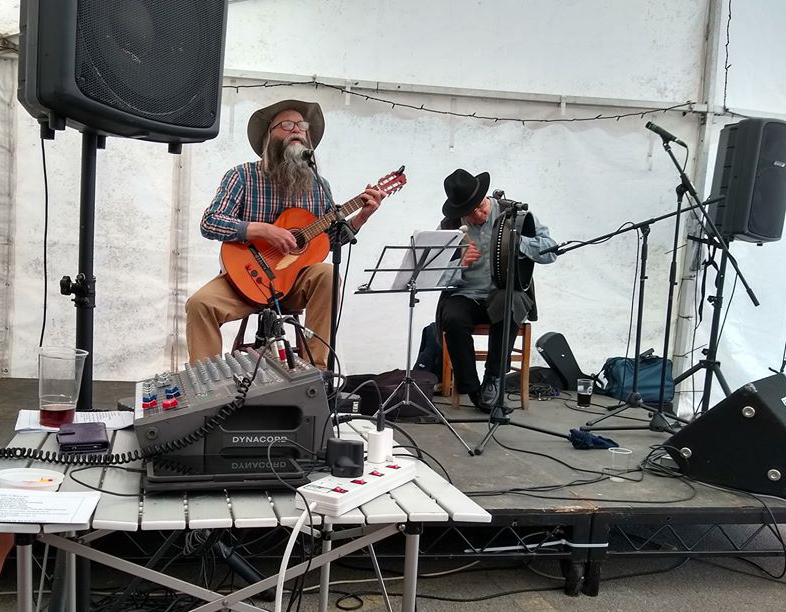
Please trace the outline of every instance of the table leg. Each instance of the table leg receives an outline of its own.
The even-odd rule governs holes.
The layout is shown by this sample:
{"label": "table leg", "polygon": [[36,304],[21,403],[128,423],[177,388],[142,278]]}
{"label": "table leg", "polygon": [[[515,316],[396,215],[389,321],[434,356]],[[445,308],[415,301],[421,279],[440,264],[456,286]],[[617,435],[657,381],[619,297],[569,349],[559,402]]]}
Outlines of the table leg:
{"label": "table leg", "polygon": [[32,552],[33,536],[30,534],[16,534],[15,539],[17,562],[17,612],[33,612],[33,582],[32,559]]}
{"label": "table leg", "polygon": [[[320,577],[319,604],[319,612],[328,612],[328,607],[330,572],[330,562],[322,565]],[[332,525],[327,523],[323,527],[323,538],[321,543],[323,555],[332,549]]]}
{"label": "table leg", "polygon": [[66,553],[66,583],[65,587],[66,597],[66,608],[67,612],[77,612],[76,601],[76,571],[77,559],[75,554],[71,553]]}
{"label": "table leg", "polygon": [[416,608],[417,580],[418,574],[419,547],[420,529],[410,525],[405,532],[405,559],[402,612],[415,612]]}

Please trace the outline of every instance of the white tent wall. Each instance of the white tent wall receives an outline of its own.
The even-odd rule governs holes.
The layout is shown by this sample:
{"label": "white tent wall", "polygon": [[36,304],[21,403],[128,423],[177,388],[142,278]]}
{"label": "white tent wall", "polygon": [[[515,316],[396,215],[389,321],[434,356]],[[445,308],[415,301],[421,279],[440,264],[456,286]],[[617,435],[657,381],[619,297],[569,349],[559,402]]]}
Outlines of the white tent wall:
{"label": "white tent wall", "polygon": [[[245,136],[246,120],[255,108],[285,96],[319,100],[327,117],[326,137],[318,150],[321,170],[331,182],[337,201],[344,201],[381,175],[405,162],[410,184],[386,203],[361,232],[351,260],[338,350],[345,372],[376,371],[405,366],[407,309],[405,296],[357,296],[352,293],[384,244],[404,244],[413,229],[433,228],[439,222],[443,177],[458,166],[492,172],[492,185],[529,204],[558,240],[587,239],[622,224],[671,211],[677,177],[657,138],[643,129],[644,117],[582,123],[510,123],[446,117],[346,96],[332,89],[299,86],[267,89],[224,89],[221,133],[215,141],[189,147],[181,158],[169,156],[162,146],[109,138],[106,151],[99,151],[96,226],[96,379],[137,379],[183,362],[183,300],[217,271],[218,244],[200,237],[197,224],[225,169],[253,157]],[[401,84],[409,93],[378,92],[385,99],[453,112],[532,119],[586,117],[627,112],[626,100],[653,101],[659,106],[699,99],[707,2],[500,2],[482,1],[457,11],[450,1],[396,3],[247,0],[230,4],[226,62],[227,74],[283,73],[307,80],[310,75],[349,81],[370,80]],[[565,333],[585,370],[597,370],[605,357],[625,353],[636,246],[632,231],[601,246],[585,247],[536,272],[540,318],[534,336],[554,329]],[[11,204],[15,241],[10,287],[9,332],[2,347],[7,376],[33,376],[41,315],[43,208],[40,150],[35,123],[16,105],[16,194]],[[77,272],[79,136],[69,130],[47,145],[50,187],[48,343],[73,342],[74,306],[56,290],[60,276]],[[665,221],[652,227],[643,346],[661,348],[672,224]],[[699,131],[698,115],[669,112],[654,119],[695,147]],[[435,295],[423,294],[415,312],[415,345],[422,326],[433,318]],[[537,103],[530,94],[604,98],[590,105]],[[8,98],[13,79],[3,79],[3,99]],[[236,326],[229,326],[224,336],[228,343]],[[251,84],[256,81],[237,79],[226,83]],[[769,8],[783,20],[783,9]]]}
{"label": "white tent wall", "polygon": [[702,69],[702,50],[707,0],[558,0],[485,0],[466,2],[403,0],[393,3],[358,0],[245,0],[231,4],[226,56],[227,68],[344,78],[505,91],[680,102],[695,98]]}

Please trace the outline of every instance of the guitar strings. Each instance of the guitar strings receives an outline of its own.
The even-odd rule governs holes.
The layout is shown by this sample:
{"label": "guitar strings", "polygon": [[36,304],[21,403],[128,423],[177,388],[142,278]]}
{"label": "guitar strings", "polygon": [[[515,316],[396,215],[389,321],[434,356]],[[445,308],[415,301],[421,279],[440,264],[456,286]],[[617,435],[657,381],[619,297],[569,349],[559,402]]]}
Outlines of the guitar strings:
{"label": "guitar strings", "polygon": [[[335,210],[331,210],[321,218],[314,221],[310,224],[303,228],[299,228],[298,233],[306,238],[306,243],[318,235],[323,232],[329,227],[330,223],[327,223],[324,228],[316,230],[320,225],[326,223],[326,219],[331,216],[335,216]],[[346,202],[339,209],[348,208],[348,212],[345,214],[350,214],[362,207],[363,202],[359,195]],[[272,246],[259,253],[264,257],[271,257],[280,254],[279,250]],[[313,235],[310,233],[313,231]]]}

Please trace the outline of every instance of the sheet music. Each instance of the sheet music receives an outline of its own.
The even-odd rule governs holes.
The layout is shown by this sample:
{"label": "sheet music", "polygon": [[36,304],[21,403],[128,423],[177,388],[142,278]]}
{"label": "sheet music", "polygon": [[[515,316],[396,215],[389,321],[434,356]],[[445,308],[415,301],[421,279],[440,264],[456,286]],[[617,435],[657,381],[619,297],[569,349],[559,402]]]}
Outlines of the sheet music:
{"label": "sheet music", "polygon": [[412,240],[414,244],[414,257],[412,248],[405,250],[400,266],[390,288],[397,290],[406,290],[415,268],[415,255],[422,269],[417,277],[416,282],[418,288],[430,288],[442,286],[438,284],[445,273],[444,267],[458,267],[459,259],[450,262],[465,233],[459,230],[427,230],[423,231],[415,230],[412,236]]}
{"label": "sheet music", "polygon": [[7,523],[28,523],[80,525],[88,524],[91,517],[101,496],[100,492],[87,491],[83,492],[53,492],[12,489],[2,489],[0,496],[0,522]]}

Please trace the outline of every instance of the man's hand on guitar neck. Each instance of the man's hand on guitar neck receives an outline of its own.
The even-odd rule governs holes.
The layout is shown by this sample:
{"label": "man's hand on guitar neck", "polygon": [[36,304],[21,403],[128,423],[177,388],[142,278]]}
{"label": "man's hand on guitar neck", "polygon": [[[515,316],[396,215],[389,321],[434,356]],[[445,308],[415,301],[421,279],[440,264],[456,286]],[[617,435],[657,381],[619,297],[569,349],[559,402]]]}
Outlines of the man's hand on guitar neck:
{"label": "man's hand on guitar neck", "polygon": [[351,220],[353,228],[357,231],[365,224],[368,219],[379,207],[382,200],[385,196],[384,192],[371,185],[367,185],[364,193],[360,195],[364,202],[363,206],[360,210]]}
{"label": "man's hand on guitar neck", "polygon": [[246,235],[247,240],[254,240],[261,239],[265,241],[285,255],[292,251],[297,249],[297,243],[295,238],[290,231],[271,224],[259,222],[250,222],[247,228]]}

